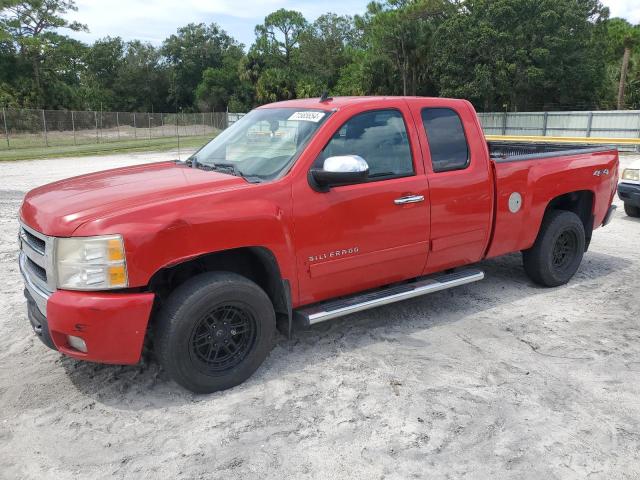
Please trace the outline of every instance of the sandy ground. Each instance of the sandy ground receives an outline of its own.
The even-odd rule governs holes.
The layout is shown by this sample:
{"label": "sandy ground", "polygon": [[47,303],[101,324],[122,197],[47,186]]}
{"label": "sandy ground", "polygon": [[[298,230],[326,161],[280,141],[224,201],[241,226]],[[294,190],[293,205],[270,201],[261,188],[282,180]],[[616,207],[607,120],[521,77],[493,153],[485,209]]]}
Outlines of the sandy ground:
{"label": "sandy ground", "polygon": [[133,367],[102,366],[65,359],[42,345],[32,333],[27,319],[16,258],[17,209],[25,192],[34,186],[78,173],[176,156],[165,153],[0,164],[0,264],[6,284],[0,292],[0,478],[222,478],[235,479],[296,478],[403,479],[412,478],[607,479],[640,478],[640,221],[626,217],[620,208],[612,225],[597,231],[577,277],[568,286],[548,290],[534,286],[524,275],[519,254],[481,263],[488,276],[483,282],[358,314],[296,333],[290,341],[282,337],[266,362],[248,382],[230,391],[204,396],[193,396],[168,380],[153,362]]}

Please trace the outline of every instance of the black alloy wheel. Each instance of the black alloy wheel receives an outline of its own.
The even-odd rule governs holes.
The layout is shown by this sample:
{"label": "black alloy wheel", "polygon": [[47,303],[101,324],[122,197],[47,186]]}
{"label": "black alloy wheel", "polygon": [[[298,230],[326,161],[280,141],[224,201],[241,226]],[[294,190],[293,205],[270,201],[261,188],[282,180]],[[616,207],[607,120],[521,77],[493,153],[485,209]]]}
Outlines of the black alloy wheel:
{"label": "black alloy wheel", "polygon": [[550,210],[545,216],[540,227],[535,243],[530,249],[523,251],[523,262],[526,273],[537,284],[548,287],[556,287],[567,283],[578,270],[585,251],[586,237],[583,223],[579,216],[570,211],[556,210]]}
{"label": "black alloy wheel", "polygon": [[232,368],[244,360],[255,343],[257,332],[256,321],[251,312],[238,305],[223,305],[215,308],[197,322],[194,327],[190,342],[191,347],[190,354],[193,361],[200,364],[205,372],[220,372]]}
{"label": "black alloy wheel", "polygon": [[184,387],[196,393],[209,393],[234,387],[249,378],[258,368],[268,355],[273,345],[275,329],[275,312],[269,296],[254,281],[234,273],[221,271],[204,273],[188,280],[174,290],[165,301],[156,318],[154,341],[156,357],[172,379]]}
{"label": "black alloy wheel", "polygon": [[572,262],[577,252],[576,253],[577,240],[576,235],[573,231],[567,230],[559,235],[555,243],[553,250],[553,267],[559,271],[564,271]]}

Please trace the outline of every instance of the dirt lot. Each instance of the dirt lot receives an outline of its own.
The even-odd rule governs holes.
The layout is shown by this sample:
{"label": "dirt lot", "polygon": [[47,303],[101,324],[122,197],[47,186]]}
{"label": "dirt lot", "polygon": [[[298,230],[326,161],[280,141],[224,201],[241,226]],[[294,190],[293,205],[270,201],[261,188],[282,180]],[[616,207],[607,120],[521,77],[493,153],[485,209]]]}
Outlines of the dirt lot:
{"label": "dirt lot", "polygon": [[239,479],[290,478],[405,479],[409,478],[616,479],[640,477],[640,221],[627,218],[620,209],[610,227],[597,231],[578,275],[568,286],[551,290],[535,287],[524,275],[519,254],[481,263],[488,276],[483,282],[359,314],[296,333],[291,341],[281,337],[268,360],[248,382],[230,391],[195,397],[166,379],[154,363],[133,367],[114,367],[75,362],[47,349],[32,334],[26,314],[16,257],[17,209],[27,189],[73,174],[171,157],[167,153],[0,164],[0,259],[5,281],[0,297],[0,478],[235,478]]}

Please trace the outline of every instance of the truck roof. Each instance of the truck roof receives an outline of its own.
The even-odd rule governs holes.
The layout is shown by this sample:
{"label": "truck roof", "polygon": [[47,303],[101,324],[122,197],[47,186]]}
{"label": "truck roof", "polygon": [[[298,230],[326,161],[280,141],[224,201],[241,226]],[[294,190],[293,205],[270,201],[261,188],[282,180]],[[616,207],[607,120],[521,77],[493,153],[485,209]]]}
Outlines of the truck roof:
{"label": "truck roof", "polygon": [[[258,108],[291,108],[331,110],[356,104],[379,104],[382,106],[387,103],[401,99],[408,101],[409,103],[413,100],[437,99],[430,97],[400,96],[346,96],[342,97],[334,97],[321,102],[319,97],[303,99],[299,99],[277,102],[264,105]],[[466,100],[442,98],[436,98],[440,101],[444,100],[449,101],[453,104],[466,102]]]}

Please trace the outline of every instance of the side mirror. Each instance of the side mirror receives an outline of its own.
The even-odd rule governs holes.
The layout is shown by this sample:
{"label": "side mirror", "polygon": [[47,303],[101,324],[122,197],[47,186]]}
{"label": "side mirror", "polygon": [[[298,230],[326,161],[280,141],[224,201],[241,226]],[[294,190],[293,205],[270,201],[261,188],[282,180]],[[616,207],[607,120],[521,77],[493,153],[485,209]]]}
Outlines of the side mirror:
{"label": "side mirror", "polygon": [[332,187],[363,182],[368,178],[369,171],[369,167],[367,163],[362,157],[355,155],[348,155],[344,156],[335,156],[327,158],[324,162],[322,169],[311,169],[310,174],[310,182],[313,188],[324,193]]}

